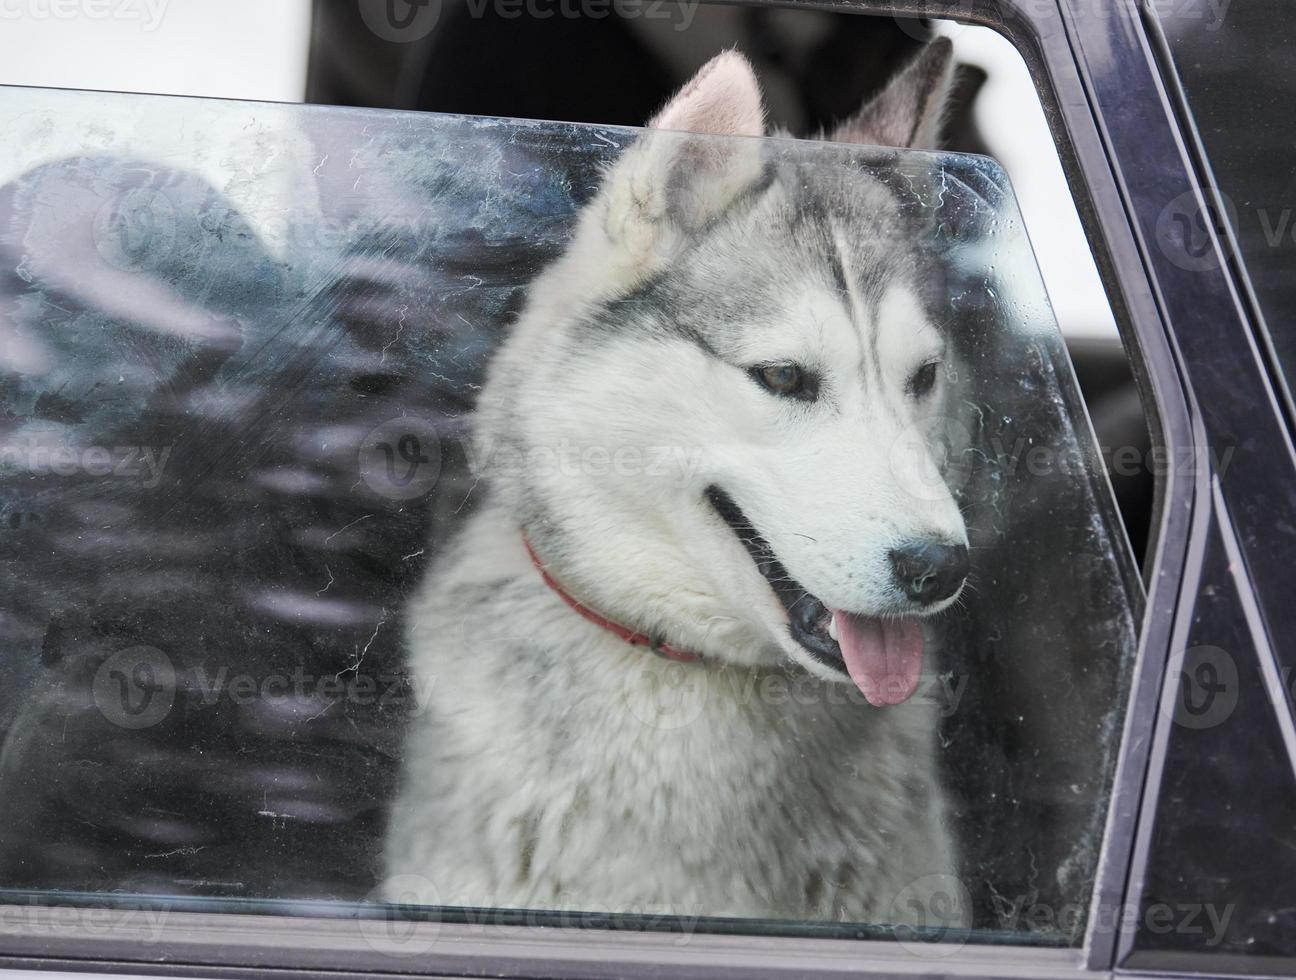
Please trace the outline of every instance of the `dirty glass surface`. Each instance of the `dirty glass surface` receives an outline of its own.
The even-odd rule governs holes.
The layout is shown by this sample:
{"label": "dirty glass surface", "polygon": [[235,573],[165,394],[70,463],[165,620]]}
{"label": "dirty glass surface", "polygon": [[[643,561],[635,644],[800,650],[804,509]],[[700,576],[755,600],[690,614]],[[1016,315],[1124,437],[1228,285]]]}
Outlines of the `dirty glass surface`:
{"label": "dirty glass surface", "polygon": [[[1092,888],[1142,596],[1072,377],[1005,175],[987,158],[783,140],[745,140],[554,123],[13,89],[0,94],[0,702],[0,896],[10,905],[119,903],[147,896],[180,908],[371,913],[389,901],[401,916],[607,926],[1078,945]],[[903,705],[807,666],[804,652],[751,666],[717,652],[686,622],[701,599],[671,583],[712,567],[741,582],[767,617],[792,567],[814,567],[835,534],[862,500],[890,527],[939,511],[947,494],[970,543],[971,575],[956,604],[925,621],[921,684]],[[685,178],[634,184],[631,212],[668,186],[691,208],[706,194],[679,184],[717,165],[748,170],[716,213],[674,223],[669,254],[645,276],[609,281],[636,241],[598,195],[632,153],[649,172],[657,157],[688,160]],[[763,208],[774,184],[852,204],[799,212],[799,232],[761,218],[721,249],[695,246],[743,208]],[[940,337],[934,405],[919,425],[887,422],[927,381],[888,376],[922,320]],[[746,329],[776,308],[788,335],[861,338],[851,354],[790,376],[770,328],[748,352]],[[893,866],[912,841],[863,839],[885,812],[902,827],[935,822],[946,862]],[[636,891],[643,855],[670,843],[694,862]],[[512,799],[551,797],[577,767],[604,790],[512,812]],[[651,637],[660,657],[584,617],[555,590],[594,613]],[[868,490],[900,472],[932,477],[906,493]],[[914,630],[843,619],[836,631],[908,636]],[[845,220],[871,260],[820,235]],[[624,238],[563,257],[585,208],[588,242]],[[473,442],[479,400],[494,390],[490,436]],[[750,503],[773,484],[789,528]],[[742,860],[802,885],[780,897]],[[777,461],[802,452],[811,477],[778,476]],[[583,548],[598,553],[598,577],[564,563]],[[696,561],[655,562],[665,540]],[[785,634],[750,641],[766,653],[794,641]],[[860,741],[819,737],[823,718]],[[555,881],[605,880],[606,894]],[[843,427],[847,404],[873,423]],[[805,773],[819,796],[795,799]],[[626,540],[651,525],[662,539]]]}

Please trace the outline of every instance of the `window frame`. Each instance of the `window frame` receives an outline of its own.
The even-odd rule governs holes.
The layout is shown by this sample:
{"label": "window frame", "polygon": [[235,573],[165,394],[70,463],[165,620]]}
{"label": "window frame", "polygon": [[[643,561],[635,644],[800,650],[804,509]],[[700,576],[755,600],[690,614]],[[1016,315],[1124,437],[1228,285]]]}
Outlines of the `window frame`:
{"label": "window frame", "polygon": [[[583,931],[425,923],[410,928],[436,931],[435,949],[408,960],[382,955],[365,941],[360,920],[327,915],[279,916],[167,910],[159,924],[118,922],[108,934],[81,915],[62,928],[31,929],[34,906],[0,906],[0,967],[10,967],[231,974],[238,968],[333,972],[345,975],[659,976],[664,966],[675,976],[774,977],[796,975],[944,973],[955,976],[1066,976],[1111,970],[1128,952],[1131,938],[1106,917],[1091,915],[1084,943],[1079,949],[934,944],[919,955],[894,942],[717,935]],[[1194,458],[1206,434],[1184,384],[1165,281],[1174,271],[1151,245],[1146,187],[1129,169],[1140,157],[1131,147],[1171,154],[1158,162],[1158,197],[1165,202],[1193,184],[1191,165],[1133,0],[1099,4],[1079,0],[745,0],[729,0],[751,6],[820,9],[848,13],[946,18],[997,29],[1015,45],[1031,71],[1147,408],[1154,445],[1179,458]],[[1136,832],[1156,794],[1147,781],[1157,733],[1158,705],[1181,609],[1191,606],[1195,580],[1189,573],[1211,512],[1210,473],[1201,467],[1175,468],[1160,483],[1145,574],[1148,594],[1091,909],[1119,907],[1135,884]],[[1175,305],[1221,294],[1220,280],[1200,273],[1195,280],[1178,277],[1186,293]]]}
{"label": "window frame", "polygon": [[[1274,530],[1296,517],[1296,451],[1292,438],[1285,377],[1277,367],[1233,230],[1209,225],[1210,248],[1205,269],[1186,269],[1164,247],[1151,250],[1151,269],[1167,319],[1200,447],[1212,440],[1227,448],[1244,447],[1227,469],[1197,466],[1200,505],[1193,514],[1180,608],[1162,687],[1162,698],[1177,694],[1183,658],[1191,640],[1199,575],[1211,535],[1218,533],[1227,554],[1236,612],[1246,626],[1250,648],[1229,650],[1240,658],[1255,656],[1260,672],[1276,679],[1285,669],[1279,642],[1296,628],[1296,616],[1282,586],[1293,551]],[[1134,209],[1146,240],[1156,240],[1156,222],[1178,199],[1190,197],[1199,213],[1221,213],[1220,193],[1161,26],[1165,16],[1153,0],[1129,0],[1129,22],[1136,28],[1149,80],[1156,85],[1165,124],[1151,129],[1149,145],[1139,146],[1135,135],[1142,124],[1133,118],[1114,132],[1115,153],[1125,158],[1134,191],[1155,185],[1157,192]],[[1120,934],[1112,964],[1125,972],[1267,974],[1275,970],[1275,957],[1140,949],[1136,922]],[[1147,775],[1130,858],[1126,904],[1140,908],[1152,856],[1151,844],[1173,724],[1166,711],[1148,710],[1153,726]],[[1296,759],[1290,740],[1293,705],[1270,688],[1269,706],[1287,737],[1287,750],[1294,766]],[[1122,88],[1138,81],[1109,72],[1099,102],[1117,103]],[[1237,390],[1253,395],[1245,416],[1221,406]],[[1148,166],[1158,151],[1173,157],[1173,167]]]}

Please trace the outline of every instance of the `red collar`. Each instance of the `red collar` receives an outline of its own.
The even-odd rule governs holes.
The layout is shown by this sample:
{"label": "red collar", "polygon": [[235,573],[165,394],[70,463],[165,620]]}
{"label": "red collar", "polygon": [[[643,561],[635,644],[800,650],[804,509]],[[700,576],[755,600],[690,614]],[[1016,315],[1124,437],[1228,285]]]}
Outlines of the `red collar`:
{"label": "red collar", "polygon": [[551,589],[571,608],[589,621],[612,633],[632,646],[647,646],[655,653],[668,659],[683,662],[693,662],[701,659],[700,655],[680,650],[643,634],[631,630],[609,620],[583,605],[566,592],[550,574],[540,560],[524,533],[523,541],[531,561],[540,573],[546,585]]}

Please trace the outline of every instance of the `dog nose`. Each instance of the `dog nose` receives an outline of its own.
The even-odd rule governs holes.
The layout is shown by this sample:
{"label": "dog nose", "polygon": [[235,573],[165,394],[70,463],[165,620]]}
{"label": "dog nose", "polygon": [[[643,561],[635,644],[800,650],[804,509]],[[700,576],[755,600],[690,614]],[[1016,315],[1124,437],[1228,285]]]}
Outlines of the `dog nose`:
{"label": "dog nose", "polygon": [[901,589],[908,598],[921,604],[933,604],[954,595],[962,585],[969,571],[969,552],[965,545],[950,545],[927,541],[911,543],[892,550],[889,555],[894,575]]}

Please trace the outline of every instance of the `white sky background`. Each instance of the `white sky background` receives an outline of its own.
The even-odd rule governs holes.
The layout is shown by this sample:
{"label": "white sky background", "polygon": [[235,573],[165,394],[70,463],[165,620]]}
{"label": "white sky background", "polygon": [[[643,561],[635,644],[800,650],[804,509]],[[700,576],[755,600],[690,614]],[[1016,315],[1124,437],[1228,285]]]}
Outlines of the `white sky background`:
{"label": "white sky background", "polygon": [[0,84],[62,87],[298,102],[304,98],[310,15],[310,0],[0,0]]}
{"label": "white sky background", "polygon": [[[0,84],[81,88],[295,102],[304,97],[310,0],[0,0]],[[989,29],[949,24],[942,31],[953,38],[959,60],[984,67],[990,77],[978,101],[977,120],[986,142],[1011,177],[1051,300],[1065,332],[1071,336],[1116,336],[1115,326],[1025,64],[1010,43]]]}
{"label": "white sky background", "polygon": [[1048,125],[1024,60],[1008,40],[988,28],[970,27],[946,22],[940,30],[954,41],[957,61],[983,68],[989,77],[976,102],[976,122],[991,152],[1009,175],[1052,305],[1064,332],[1070,337],[1117,337],[1117,329],[1054,146]]}

